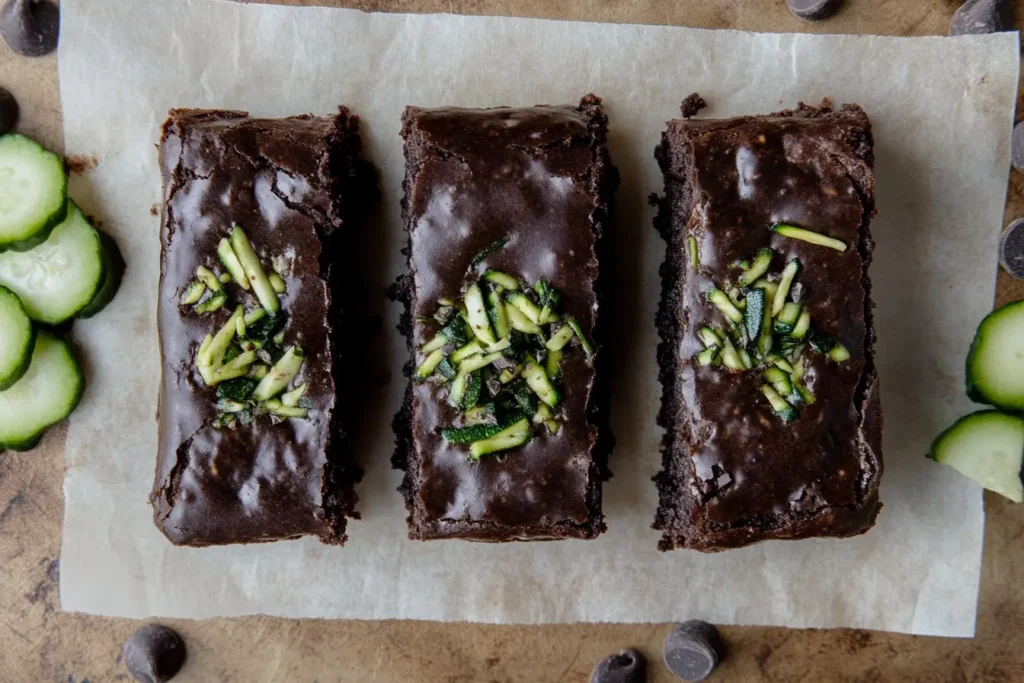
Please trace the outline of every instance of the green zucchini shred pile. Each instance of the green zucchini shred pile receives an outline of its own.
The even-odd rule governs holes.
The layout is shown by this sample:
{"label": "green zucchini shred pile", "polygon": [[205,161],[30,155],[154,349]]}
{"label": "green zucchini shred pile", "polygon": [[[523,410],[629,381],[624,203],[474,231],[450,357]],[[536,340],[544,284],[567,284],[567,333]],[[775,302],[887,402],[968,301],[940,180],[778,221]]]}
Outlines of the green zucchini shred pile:
{"label": "green zucchini shred pile", "polygon": [[459,411],[460,424],[440,430],[443,438],[453,445],[467,445],[471,461],[522,446],[537,434],[557,434],[561,427],[560,411],[562,406],[561,377],[563,362],[568,353],[582,353],[587,363],[592,362],[597,350],[577,320],[562,311],[562,295],[544,279],[532,284],[503,272],[488,269],[480,279],[467,284],[461,300],[439,299],[436,314],[419,322],[440,326],[435,335],[420,347],[415,379],[439,383],[444,389],[444,400]]}
{"label": "green zucchini shred pile", "polygon": [[742,271],[734,283],[712,284],[705,292],[707,299],[722,315],[725,324],[716,327],[704,326],[697,332],[704,348],[693,357],[697,367],[722,367],[731,372],[759,371],[761,375],[761,392],[777,416],[787,423],[798,419],[801,406],[813,403],[816,397],[807,385],[805,351],[809,348],[837,363],[850,360],[850,352],[841,342],[823,334],[813,327],[806,300],[810,295],[798,279],[802,267],[798,259],[791,259],[779,273],[768,273],[776,254],[769,248],[762,248],[751,259],[735,263],[734,268]]}

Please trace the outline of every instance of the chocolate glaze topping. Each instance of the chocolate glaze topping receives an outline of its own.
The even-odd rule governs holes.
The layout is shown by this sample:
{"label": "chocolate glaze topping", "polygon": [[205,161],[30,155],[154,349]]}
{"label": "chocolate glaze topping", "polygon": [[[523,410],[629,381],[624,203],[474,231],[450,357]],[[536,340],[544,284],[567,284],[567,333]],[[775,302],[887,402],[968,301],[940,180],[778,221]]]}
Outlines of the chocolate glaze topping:
{"label": "chocolate glaze topping", "polygon": [[[245,112],[174,110],[165,125],[159,153],[165,189],[158,319],[163,360],[158,463],[152,498],[155,522],[174,544],[196,545],[264,541],[315,533],[328,542],[343,542],[346,517],[355,501],[350,488],[356,474],[338,453],[340,429],[335,408],[338,346],[330,331],[338,315],[328,272],[341,225],[340,189],[334,186],[358,148],[355,120],[344,110],[335,118],[247,119]],[[195,367],[195,355],[204,335],[221,327],[232,311],[226,308],[206,316],[178,303],[200,264],[220,270],[216,254],[217,243],[236,224],[244,228],[264,264],[277,255],[290,264],[281,304],[288,317],[285,345],[300,343],[307,355],[296,383],[309,383],[305,396],[313,407],[308,419],[288,419],[274,423],[268,415],[233,430],[213,427],[217,412],[215,390],[205,386]],[[228,284],[232,300],[256,308],[256,298]]]}
{"label": "chocolate glaze topping", "polygon": [[59,6],[51,0],[10,0],[0,11],[0,36],[13,51],[24,56],[37,57],[52,53],[58,45],[60,20]]}
{"label": "chocolate glaze topping", "polygon": [[[815,109],[718,121],[671,121],[657,154],[665,172],[667,192],[658,222],[670,245],[659,327],[664,341],[658,353],[666,396],[660,421],[667,428],[665,470],[658,478],[663,500],[656,525],[665,531],[664,548],[683,546],[706,550],[745,544],[770,537],[791,538],[818,535],[847,535],[867,530],[877,512],[877,483],[881,472],[880,419],[871,347],[873,339],[867,270],[872,245],[866,225],[874,212],[870,123],[861,109],[851,104],[834,113],[827,104]],[[703,325],[721,325],[721,315],[703,293],[710,284],[730,279],[730,262],[748,258],[765,245],[776,251],[775,271],[795,256],[801,263],[800,281],[810,292],[807,303],[815,328],[845,344],[852,358],[841,365],[809,352],[807,383],[817,400],[788,425],[777,419],[760,393],[759,370],[731,373],[722,368],[696,367],[690,360],[703,347],[695,332]],[[779,236],[768,229],[775,222],[791,223],[843,240],[851,247],[842,252]],[[691,232],[699,244],[700,268],[696,274],[687,265],[681,241]]]}
{"label": "chocolate glaze topping", "polygon": [[[606,207],[605,193],[612,173],[604,148],[604,118],[595,98],[579,106],[480,110],[407,108],[403,122],[408,167],[405,203],[410,240],[409,305],[413,318],[432,316],[439,298],[460,299],[468,277],[490,267],[534,281],[545,277],[562,295],[563,311],[576,316],[586,333],[592,335],[599,305],[594,285],[599,272],[596,245]],[[456,414],[434,382],[412,384],[409,408],[412,443],[404,489],[410,510],[410,535],[415,538],[462,536],[485,541],[572,536],[592,537],[604,529],[599,507],[601,470],[592,453],[600,431],[592,421],[590,404],[595,374],[582,353],[567,354],[564,364],[563,423],[558,434],[539,437],[501,456],[470,462],[464,447],[447,444],[438,431],[455,423]],[[473,257],[492,242],[509,235],[508,244],[474,268]],[[410,340],[413,349],[429,340],[437,330],[416,324]]]}

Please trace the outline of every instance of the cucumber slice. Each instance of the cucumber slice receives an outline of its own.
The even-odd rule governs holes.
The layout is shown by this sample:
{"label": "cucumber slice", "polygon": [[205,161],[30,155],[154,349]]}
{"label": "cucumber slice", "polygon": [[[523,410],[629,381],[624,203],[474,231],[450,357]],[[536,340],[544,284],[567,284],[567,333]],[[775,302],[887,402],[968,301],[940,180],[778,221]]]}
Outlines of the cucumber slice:
{"label": "cucumber slice", "polygon": [[0,251],[9,249],[19,251],[28,250],[45,241],[50,231],[64,220],[68,209],[67,192],[67,179],[61,159],[30,139],[18,134],[0,135]]}
{"label": "cucumber slice", "polygon": [[0,287],[0,391],[10,388],[14,384],[27,372],[35,344],[36,336],[35,329],[19,298],[8,289]]}
{"label": "cucumber slice", "polygon": [[39,322],[54,325],[59,324],[87,310],[103,287],[105,279],[104,248],[98,232],[91,226],[82,212],[73,202],[69,202],[67,219],[54,228],[47,240],[30,251],[24,252],[10,251],[0,254],[0,284],[14,291],[21,299],[30,317]]}
{"label": "cucumber slice", "polygon": [[1024,410],[1024,301],[1018,301],[1007,305],[989,314],[980,324],[970,349],[966,363],[967,392],[972,401],[987,403],[1006,410]]}
{"label": "cucumber slice", "polygon": [[84,378],[68,345],[42,329],[38,334],[29,368],[22,378],[7,390],[0,392],[0,449],[19,451],[29,450],[35,447],[47,429],[68,417],[77,405],[84,390]]}
{"label": "cucumber slice", "polygon": [[950,466],[988,489],[996,492],[1015,502],[1024,502],[1024,486],[1021,479],[1021,467],[1024,456],[1024,418],[992,410],[985,410],[965,416],[941,433],[933,443],[929,457],[937,462]]}
{"label": "cucumber slice", "polygon": [[105,308],[115,297],[120,287],[125,267],[124,259],[115,241],[104,232],[97,230],[101,242],[104,276],[102,283],[90,303],[81,311],[77,314],[77,318],[89,318],[95,315]]}

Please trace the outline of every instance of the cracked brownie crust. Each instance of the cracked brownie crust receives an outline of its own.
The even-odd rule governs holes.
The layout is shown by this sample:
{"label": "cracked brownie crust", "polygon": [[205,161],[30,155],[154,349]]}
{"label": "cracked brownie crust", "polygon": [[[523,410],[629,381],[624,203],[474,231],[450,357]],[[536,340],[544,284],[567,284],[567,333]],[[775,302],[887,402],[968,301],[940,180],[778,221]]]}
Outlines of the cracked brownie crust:
{"label": "cracked brownie crust", "polygon": [[[429,338],[412,320],[433,314],[439,298],[459,298],[475,255],[494,241],[509,235],[509,244],[486,259],[487,268],[519,274],[531,282],[542,278],[563,294],[563,306],[599,344],[604,330],[597,322],[602,284],[599,268],[611,200],[618,178],[606,148],[607,120],[596,97],[590,96],[578,106],[480,109],[407,109],[402,119],[407,165],[403,211],[410,242],[408,253],[410,272],[396,283],[391,295],[407,304],[399,330],[406,335],[411,354]],[[535,440],[502,456],[470,462],[464,449],[448,444],[438,432],[455,417],[434,383],[410,383],[401,413],[395,417],[396,449],[393,465],[406,471],[401,490],[406,499],[410,539],[459,538],[492,541],[594,538],[605,529],[601,506],[601,482],[607,478],[607,456],[612,441],[607,428],[607,395],[602,372],[602,353],[590,367],[578,353],[568,355],[563,371],[565,420],[556,436]]]}
{"label": "cracked brownie crust", "polygon": [[[857,535],[871,528],[880,508],[877,488],[882,471],[882,419],[873,354],[874,336],[868,270],[873,246],[868,225],[875,212],[871,124],[856,104],[835,111],[827,101],[820,106],[727,120],[671,120],[656,153],[666,182],[655,225],[667,243],[657,324],[661,340],[658,357],[663,394],[659,423],[664,428],[663,469],[655,478],[661,499],[654,526],[663,532],[660,549],[689,548],[712,552],[764,540]],[[816,329],[843,342],[852,356],[846,363],[831,363],[821,354],[807,355],[817,401],[801,408],[800,418],[788,424],[778,419],[760,394],[760,370],[731,373],[692,361],[702,346],[697,331],[722,319],[703,293],[712,282],[728,280],[731,262],[749,258],[762,247],[771,247],[783,264],[796,256],[802,264],[801,280],[810,292],[807,305]],[[844,253],[770,232],[772,223],[795,223],[843,240],[849,247]],[[690,265],[686,242],[691,234],[699,246],[700,264],[696,272]]]}
{"label": "cracked brownie crust", "polygon": [[[156,524],[174,544],[191,545],[256,542],[310,535],[338,544],[345,542],[346,517],[354,516],[354,484],[361,475],[341,450],[342,429],[336,396],[340,377],[340,343],[334,332],[341,319],[341,301],[335,259],[342,255],[343,218],[351,214],[346,195],[357,174],[358,122],[343,107],[337,117],[305,116],[271,120],[251,119],[242,111],[172,110],[163,128],[159,154],[165,193],[158,317],[162,358],[158,462],[151,500]],[[308,418],[273,422],[267,415],[233,429],[215,427],[217,397],[196,371],[196,351],[207,333],[222,326],[232,313],[227,308],[200,317],[192,307],[178,305],[183,291],[194,280],[197,266],[217,267],[217,244],[235,224],[242,227],[265,258],[278,254],[292,263],[281,307],[289,314],[288,328],[307,353],[300,380],[309,383],[305,396],[315,408]]]}

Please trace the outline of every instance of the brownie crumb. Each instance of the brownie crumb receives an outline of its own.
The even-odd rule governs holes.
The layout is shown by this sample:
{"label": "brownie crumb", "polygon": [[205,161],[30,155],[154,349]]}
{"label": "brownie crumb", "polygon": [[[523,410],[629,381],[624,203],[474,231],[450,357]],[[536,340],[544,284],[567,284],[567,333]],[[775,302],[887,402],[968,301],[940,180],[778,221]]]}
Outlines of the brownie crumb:
{"label": "brownie crumb", "polygon": [[95,168],[98,162],[95,156],[75,155],[71,155],[66,158],[65,162],[67,169],[70,174],[80,174]]}
{"label": "brownie crumb", "polygon": [[158,205],[155,204],[150,207],[150,212],[152,216],[158,216],[159,214],[159,209]]}
{"label": "brownie crumb", "polygon": [[688,119],[696,115],[702,109],[707,107],[706,101],[697,93],[692,93],[683,100],[681,106],[681,114],[683,118]]}

